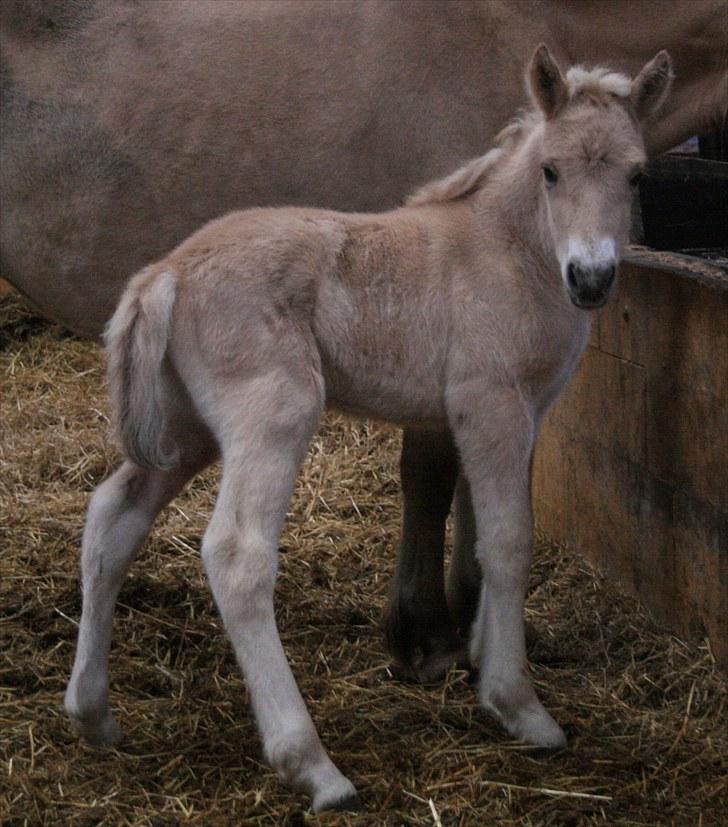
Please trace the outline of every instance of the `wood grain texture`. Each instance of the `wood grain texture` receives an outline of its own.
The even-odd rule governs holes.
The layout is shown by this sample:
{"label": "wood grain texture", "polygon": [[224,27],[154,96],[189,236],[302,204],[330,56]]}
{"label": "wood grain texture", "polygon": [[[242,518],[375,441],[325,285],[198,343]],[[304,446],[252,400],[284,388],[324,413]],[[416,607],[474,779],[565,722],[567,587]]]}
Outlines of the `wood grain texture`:
{"label": "wood grain texture", "polygon": [[546,534],[577,549],[643,601],[661,621],[685,637],[708,636],[715,658],[728,670],[728,317],[728,293],[654,267],[627,263],[623,268],[618,295],[595,323],[592,340],[573,383],[547,417],[534,464],[534,497],[537,523]]}

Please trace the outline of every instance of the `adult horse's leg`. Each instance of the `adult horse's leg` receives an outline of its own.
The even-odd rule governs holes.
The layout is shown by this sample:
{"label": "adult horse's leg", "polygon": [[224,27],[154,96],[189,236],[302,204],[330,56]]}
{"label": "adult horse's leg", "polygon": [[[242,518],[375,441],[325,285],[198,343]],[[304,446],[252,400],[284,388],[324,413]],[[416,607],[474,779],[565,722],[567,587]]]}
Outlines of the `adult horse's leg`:
{"label": "adult horse's leg", "polygon": [[279,382],[271,372],[259,380],[224,389],[213,402],[219,420],[213,428],[219,438],[224,461],[222,483],[213,516],[203,539],[202,554],[210,585],[239,664],[245,677],[266,758],[284,782],[313,796],[313,810],[349,809],[357,805],[356,791],[350,781],[341,774],[324,750],[297,686],[279,638],[274,612],[273,595],[277,571],[279,537],[293,490],[296,474],[323,409],[323,380],[316,390],[296,382],[296,376],[284,376]]}
{"label": "adult horse's leg", "polygon": [[[476,554],[484,574],[478,611],[471,638],[471,661],[480,665],[480,699],[513,736],[538,746],[559,747],[565,744],[565,735],[537,698],[529,676],[526,654],[523,609],[531,559],[533,534],[530,483],[530,462],[536,434],[533,416],[516,389],[492,389],[485,397],[481,380],[458,389],[450,396],[449,407],[464,470],[470,484],[478,536]],[[462,412],[476,410],[479,415],[471,416]]]}
{"label": "adult horse's leg", "polygon": [[448,610],[445,594],[443,564],[445,528],[458,472],[457,453],[448,431],[406,430],[404,434],[400,468],[404,503],[402,541],[385,622],[385,631],[388,647],[407,677],[424,682],[439,678],[453,662],[464,659],[465,652]]}
{"label": "adult horse's leg", "polygon": [[454,511],[454,538],[452,555],[447,582],[447,600],[450,613],[457,626],[461,636],[467,639],[476,616],[482,580],[482,573],[475,554],[476,538],[476,526],[471,497],[470,487],[465,476],[460,473],[455,490]]}
{"label": "adult horse's leg", "polygon": [[157,514],[181,489],[190,478],[212,460],[215,452],[211,450],[198,458],[166,472],[141,468],[128,461],[96,489],[90,501],[83,537],[81,561],[83,604],[75,659],[71,677],[65,695],[65,708],[76,730],[92,744],[114,744],[121,738],[121,732],[109,710],[108,699],[108,663],[115,603],[120,589],[135,556],[145,539]]}

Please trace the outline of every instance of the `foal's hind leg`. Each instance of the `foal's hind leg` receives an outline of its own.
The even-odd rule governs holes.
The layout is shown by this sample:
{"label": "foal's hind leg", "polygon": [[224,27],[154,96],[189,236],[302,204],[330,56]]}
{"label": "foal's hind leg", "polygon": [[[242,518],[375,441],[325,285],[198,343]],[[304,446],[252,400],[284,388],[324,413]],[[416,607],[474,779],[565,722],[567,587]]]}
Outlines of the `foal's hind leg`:
{"label": "foal's hind leg", "polygon": [[212,520],[204,536],[202,555],[213,593],[247,683],[266,758],[284,782],[311,794],[314,810],[350,808],[356,804],[355,787],[339,772],[324,750],[289,667],[276,627],[273,598],[277,568],[279,536],[293,489],[296,473],[321,414],[323,393],[296,387],[293,378],[280,382],[276,391],[275,380],[262,378],[255,389],[228,389],[227,405],[218,400],[215,408],[230,410],[230,419],[215,426],[224,459],[223,478]]}
{"label": "foal's hind leg", "polygon": [[446,518],[449,512],[458,469],[455,447],[448,432],[411,430],[404,432],[400,467],[403,497],[403,518],[402,541],[385,622],[385,632],[388,648],[407,678],[423,682],[428,682],[440,678],[452,664],[466,659],[465,647],[452,622],[445,597],[443,559]]}
{"label": "foal's hind leg", "polygon": [[211,456],[207,459],[184,465],[166,472],[141,468],[127,461],[110,477],[95,490],[90,502],[83,536],[81,561],[83,602],[74,667],[65,696],[65,708],[76,730],[92,744],[114,744],[120,739],[121,732],[110,712],[108,704],[108,661],[112,632],[112,622],[116,598],[136,553],[146,538],[153,521],[163,506],[173,498],[193,475],[211,460]]}
{"label": "foal's hind leg", "polygon": [[464,415],[462,411],[473,410],[474,397],[480,396],[484,384],[481,380],[450,394],[449,403],[452,420],[457,423],[456,437],[460,450],[464,470],[470,482],[478,536],[476,553],[483,572],[483,583],[477,617],[473,629],[471,659],[480,664],[480,699],[513,736],[538,746],[559,747],[565,744],[564,734],[537,698],[529,676],[526,656],[523,611],[532,551],[532,520],[530,490],[530,462],[535,436],[534,418],[517,389],[494,389],[479,399],[477,416]]}

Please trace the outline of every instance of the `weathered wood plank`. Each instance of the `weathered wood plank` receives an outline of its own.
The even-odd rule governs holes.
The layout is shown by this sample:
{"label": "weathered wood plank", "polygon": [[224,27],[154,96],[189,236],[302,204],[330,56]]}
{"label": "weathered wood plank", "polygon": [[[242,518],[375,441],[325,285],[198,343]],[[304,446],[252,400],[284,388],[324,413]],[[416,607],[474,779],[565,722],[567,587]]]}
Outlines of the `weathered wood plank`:
{"label": "weathered wood plank", "polygon": [[534,462],[534,498],[537,523],[545,533],[581,551],[629,591],[636,593],[658,618],[684,636],[708,634],[716,658],[728,670],[728,293],[656,268],[630,265],[624,269],[617,299],[602,313],[576,379],[546,419]]}
{"label": "weathered wood plank", "polygon": [[647,440],[647,457],[646,468],[655,476],[670,483],[674,488],[728,511],[728,409],[726,399],[699,386],[671,380],[665,377],[653,377],[649,385],[646,426]]}
{"label": "weathered wood plank", "polygon": [[[558,424],[571,434],[609,446],[616,451],[625,454],[636,461],[642,461],[645,455],[645,371],[642,366],[604,352],[592,345],[587,348],[579,370],[550,415],[551,421]],[[609,406],[609,416],[605,416],[605,401]]]}

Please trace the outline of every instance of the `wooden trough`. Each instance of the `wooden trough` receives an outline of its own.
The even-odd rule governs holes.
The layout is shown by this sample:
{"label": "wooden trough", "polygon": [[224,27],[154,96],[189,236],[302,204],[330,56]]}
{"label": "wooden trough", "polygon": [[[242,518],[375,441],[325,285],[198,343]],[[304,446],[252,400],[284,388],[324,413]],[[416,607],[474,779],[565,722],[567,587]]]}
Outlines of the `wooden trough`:
{"label": "wooden trough", "polygon": [[716,662],[728,670],[728,273],[724,268],[689,257],[634,246],[622,268],[618,295],[600,315],[578,374],[545,423],[534,466],[534,498],[537,524],[547,536],[576,548],[642,600],[657,617],[683,637],[708,637]]}

